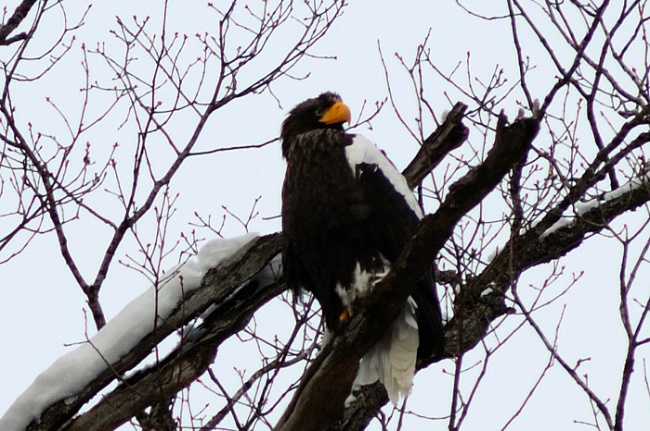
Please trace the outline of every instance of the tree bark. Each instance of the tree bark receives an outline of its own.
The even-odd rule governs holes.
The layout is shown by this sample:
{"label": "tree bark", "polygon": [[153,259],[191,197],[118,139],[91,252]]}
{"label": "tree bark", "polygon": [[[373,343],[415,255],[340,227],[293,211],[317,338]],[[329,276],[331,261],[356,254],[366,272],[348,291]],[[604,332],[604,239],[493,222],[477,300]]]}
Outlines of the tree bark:
{"label": "tree bark", "polygon": [[[473,169],[450,188],[450,193],[435,214],[424,217],[414,237],[386,276],[363,301],[364,313],[355,315],[347,326],[343,328],[308,370],[284,415],[276,427],[276,431],[325,430],[342,417],[344,401],[350,393],[360,358],[380,337],[397,315],[419,280],[431,265],[437,254],[451,235],[454,227],[459,220],[493,190],[513,166],[523,159],[539,129],[538,119],[519,119],[511,125],[506,125],[507,119],[502,115],[499,119],[495,142],[483,163]],[[453,354],[447,350],[446,355]]]}

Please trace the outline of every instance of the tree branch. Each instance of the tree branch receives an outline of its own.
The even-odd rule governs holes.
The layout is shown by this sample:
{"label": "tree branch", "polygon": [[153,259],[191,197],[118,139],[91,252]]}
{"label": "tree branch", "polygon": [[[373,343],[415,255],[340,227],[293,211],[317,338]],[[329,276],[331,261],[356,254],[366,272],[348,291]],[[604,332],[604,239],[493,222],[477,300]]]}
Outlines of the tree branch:
{"label": "tree branch", "polygon": [[20,40],[27,38],[27,34],[23,32],[9,38],[9,36],[22,22],[26,17],[33,6],[36,2],[36,0],[24,0],[18,6],[11,17],[9,19],[6,24],[0,26],[0,45],[9,45]]}
{"label": "tree branch", "polygon": [[[98,431],[116,428],[146,408],[156,403],[165,402],[200,377],[214,361],[218,346],[228,338],[243,329],[252,317],[257,309],[286,289],[286,285],[277,283],[270,286],[251,281],[219,304],[218,310],[210,314],[200,329],[201,334],[198,339],[183,343],[158,364],[138,373],[125,381],[90,410],[74,420],[62,429],[66,431]],[[277,241],[264,238],[258,247],[276,250]],[[247,257],[250,265],[260,262],[260,256],[253,255]],[[221,288],[221,284],[211,283],[203,287],[208,290]],[[251,270],[250,275],[256,274]]]}
{"label": "tree branch", "polygon": [[473,169],[450,188],[450,193],[435,214],[427,216],[422,220],[414,237],[386,276],[367,298],[363,298],[364,313],[355,315],[351,320],[324,349],[308,370],[289,407],[275,429],[284,431],[303,430],[324,430],[342,416],[344,399],[348,396],[362,356],[380,337],[397,315],[418,281],[431,265],[435,257],[450,236],[456,223],[496,187],[512,166],[519,162],[528,151],[539,128],[538,119],[520,119],[511,125],[506,125],[506,118],[502,115],[499,119],[494,145],[483,163]]}
{"label": "tree branch", "polygon": [[[280,251],[281,233],[256,239],[207,275],[202,288],[192,292],[158,331],[142,341],[139,346],[91,383],[70,405],[60,401],[44,413],[39,424],[32,423],[28,430],[89,430],[116,427],[147,407],[164,401],[200,376],[209,366],[220,343],[243,328],[258,308],[285,289],[284,285],[263,286],[251,280]],[[383,385],[376,384],[365,387],[337,423],[330,423],[342,414],[343,400],[348,396],[360,359],[394,317],[410,292],[392,286],[413,286],[449,237],[456,222],[493,190],[503,177],[525,154],[537,132],[537,119],[521,119],[508,126],[503,115],[499,120],[494,145],[484,162],[451,186],[447,198],[436,213],[424,218],[416,235],[389,274],[365,301],[366,313],[354,317],[349,324],[321,353],[309,369],[277,429],[318,429],[347,430],[363,429],[387,400]],[[598,232],[615,217],[650,201],[650,189],[644,185],[634,188],[587,211],[571,223],[546,234],[533,229],[512,238],[481,274],[466,285],[456,299],[456,314],[445,328],[447,348],[444,356],[455,356],[472,348],[483,338],[493,320],[507,312],[502,297],[513,281],[525,269],[559,257],[578,246],[590,232]],[[60,428],[86,402],[102,388],[141,361],[161,339],[202,313],[210,304],[219,304],[219,308],[204,321],[202,336],[180,346],[156,366],[140,372],[124,382],[89,411]],[[440,359],[432,357],[418,363],[418,370]],[[482,295],[489,285],[491,293]],[[510,259],[514,250],[518,259]],[[455,140],[452,133],[447,139]]]}
{"label": "tree branch", "polygon": [[432,172],[449,152],[459,147],[467,138],[469,132],[466,126],[462,123],[462,119],[467,109],[467,105],[459,102],[455,104],[451,111],[447,115],[444,122],[425,140],[420,149],[414,158],[404,170],[403,174],[407,179],[408,184],[412,189],[422,182],[425,176]]}
{"label": "tree branch", "polygon": [[[132,350],[115,363],[110,365],[83,389],[80,393],[54,404],[42,413],[38,421],[34,421],[26,428],[31,431],[57,430],[65,423],[87,402],[110,383],[116,379],[120,380],[123,373],[133,368],[149,355],[158,343],[173,332],[181,328],[200,315],[213,304],[224,304],[217,311],[224,314],[215,322],[223,325],[216,334],[208,331],[203,335],[201,343],[194,343],[199,358],[190,361],[184,349],[177,353],[181,359],[180,364],[173,360],[173,354],[161,372],[159,383],[168,381],[162,377],[177,376],[173,379],[182,389],[184,381],[176,378],[180,375],[189,377],[192,371],[199,372],[203,366],[209,365],[210,349],[214,350],[215,345],[228,336],[238,331],[246,318],[253,314],[247,307],[248,301],[253,301],[254,310],[274,296],[280,293],[282,289],[277,287],[260,288],[256,283],[250,283],[251,279],[271,261],[280,251],[281,235],[273,234],[257,238],[215,268],[209,271],[203,279],[201,288],[189,292],[169,317],[158,325],[156,332],[149,334]],[[157,392],[145,389],[137,392],[127,391],[129,395],[122,398],[124,389],[114,391],[116,402],[125,402],[125,410],[130,405],[135,404],[139,406],[141,402],[135,394],[144,394],[148,397]],[[230,309],[233,292],[238,292],[234,298],[240,299],[240,294],[251,295],[250,299]],[[139,378],[134,377],[126,383],[136,387],[134,380],[143,387],[156,379],[143,380],[145,376],[141,374]],[[102,411],[107,399],[113,399],[112,393],[90,411],[82,416],[95,417],[95,409]],[[147,404],[139,409],[154,404],[160,400],[154,396]],[[112,415],[104,420],[109,421],[118,420]],[[144,374],[151,375],[160,368],[156,368]],[[240,293],[236,290],[246,284]],[[70,428],[74,429],[91,429],[89,428]],[[80,423],[88,423],[80,419]],[[70,426],[78,427],[74,423]]]}
{"label": "tree branch", "polygon": [[[483,339],[493,321],[509,311],[504,302],[504,295],[518,275],[530,268],[559,258],[581,245],[587,236],[601,231],[620,215],[636,209],[650,201],[650,186],[647,179],[637,187],[630,187],[628,191],[603,202],[589,210],[584,212],[572,222],[553,231],[539,232],[533,229],[512,238],[483,271],[465,285],[455,301],[455,315],[445,327],[447,355],[456,356],[472,349]],[[362,392],[352,404],[346,408],[343,419],[329,430],[347,431],[364,429],[367,424],[389,400],[382,384],[373,384],[363,388]],[[428,358],[418,363],[418,371],[437,361],[441,358]]]}
{"label": "tree branch", "polygon": [[[280,253],[281,234],[274,234],[254,240],[233,256],[208,273],[203,281],[203,288],[190,292],[172,315],[153,333],[143,339],[136,348],[109,367],[72,398],[59,401],[42,413],[38,422],[33,421],[27,429],[33,431],[57,430],[71,419],[81,407],[110,383],[141,362],[162,339],[182,327],[202,313],[212,304],[224,304],[237,288],[249,281],[275,256]],[[162,401],[157,397],[142,397],[133,394],[154,394],[150,387],[156,380],[164,382],[174,375],[179,391],[188,382],[176,377],[181,375],[189,378],[193,373],[196,380],[210,363],[210,349],[215,350],[222,341],[237,332],[263,303],[284,290],[284,284],[271,287],[248,286],[245,291],[250,297],[247,301],[232,305],[231,309],[222,307],[229,317],[216,313],[212,314],[214,328],[220,328],[216,333],[206,332],[195,346],[211,346],[205,350],[197,350],[198,360],[186,363],[187,353],[175,352],[169,355],[164,368],[157,367],[149,371],[150,375],[134,377],[107,396],[91,410],[66,425],[70,429],[83,429],[93,423],[101,424],[118,423],[138,413],[144,408]],[[460,119],[450,114],[448,118],[432,136],[440,136],[436,140],[441,149],[454,147],[445,139],[453,139],[454,134],[442,132],[453,122],[459,123]],[[421,151],[415,159],[424,157]],[[250,299],[251,309],[246,305]],[[108,414],[111,409],[117,412]],[[460,110],[463,105],[457,105]]]}

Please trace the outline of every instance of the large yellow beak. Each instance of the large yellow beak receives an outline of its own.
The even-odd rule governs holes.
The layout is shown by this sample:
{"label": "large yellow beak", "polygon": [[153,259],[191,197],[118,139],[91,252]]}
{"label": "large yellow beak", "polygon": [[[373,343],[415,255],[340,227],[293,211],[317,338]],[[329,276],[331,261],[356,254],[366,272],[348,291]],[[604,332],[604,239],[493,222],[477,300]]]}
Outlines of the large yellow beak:
{"label": "large yellow beak", "polygon": [[349,122],[351,121],[351,112],[348,106],[344,102],[339,101],[334,103],[321,117],[319,121],[327,125],[334,124]]}

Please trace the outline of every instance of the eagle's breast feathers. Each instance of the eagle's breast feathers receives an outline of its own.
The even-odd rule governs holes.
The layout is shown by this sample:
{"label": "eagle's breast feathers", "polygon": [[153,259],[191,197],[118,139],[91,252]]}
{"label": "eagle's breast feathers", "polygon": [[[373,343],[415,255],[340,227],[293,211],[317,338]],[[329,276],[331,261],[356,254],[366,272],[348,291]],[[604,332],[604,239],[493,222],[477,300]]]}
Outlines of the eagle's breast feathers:
{"label": "eagle's breast feathers", "polygon": [[[381,150],[363,136],[345,133],[342,123],[350,121],[350,110],[335,93],[324,93],[295,106],[282,125],[282,148],[287,167],[282,193],[282,220],[285,242],[283,252],[284,270],[287,282],[296,292],[302,289],[312,292],[321,305],[328,330],[336,331],[349,314],[358,312],[353,307],[355,299],[366,294],[383,278],[412,236],[422,215],[420,207],[404,178]],[[424,356],[441,351],[443,339],[440,310],[431,274],[423,274],[423,278],[397,318],[379,342],[363,358],[356,384],[364,384],[379,380],[383,382],[393,403],[410,392],[417,356]]]}

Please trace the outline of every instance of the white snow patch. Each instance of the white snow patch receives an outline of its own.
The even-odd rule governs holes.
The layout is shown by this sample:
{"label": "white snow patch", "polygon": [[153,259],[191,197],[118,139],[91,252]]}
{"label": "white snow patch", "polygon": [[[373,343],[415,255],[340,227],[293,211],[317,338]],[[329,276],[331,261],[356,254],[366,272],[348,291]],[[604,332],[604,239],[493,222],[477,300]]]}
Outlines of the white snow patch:
{"label": "white snow patch", "polygon": [[549,235],[566,226],[573,222],[575,220],[575,216],[563,216],[549,228],[541,235],[540,234],[540,239],[542,239]]}
{"label": "white snow patch", "polygon": [[56,360],[51,366],[37,377],[30,387],[23,392],[0,419],[0,431],[23,431],[32,420],[39,417],[43,410],[59,400],[66,399],[74,400],[75,395],[99,374],[131,350],[148,334],[153,330],[156,317],[163,320],[169,316],[185,293],[199,287],[205,273],[258,235],[250,233],[239,237],[228,239],[216,239],[208,242],[201,248],[196,257],[171,269],[157,287],[153,286],[132,301],[112,320],[87,342]]}
{"label": "white snow patch", "polygon": [[[220,308],[220,304],[213,304],[200,315],[196,321],[186,326],[183,331],[184,333],[183,339],[179,341],[179,345],[182,344],[184,348],[188,348],[203,335],[204,330],[202,323],[205,319]],[[257,281],[262,287],[270,285],[278,281],[282,273],[282,255],[278,254],[259,272],[250,281]],[[247,282],[232,291],[222,302],[226,302],[240,292],[248,283]]]}
{"label": "white snow patch", "polygon": [[490,253],[486,259],[486,263],[489,263],[493,261],[494,260],[501,250],[499,246],[496,246],[493,252]]}
{"label": "white snow patch", "polygon": [[354,174],[356,171],[356,166],[362,163],[375,164],[391,183],[399,193],[403,195],[410,208],[414,211],[418,218],[423,218],[423,213],[413,193],[407,184],[406,180],[400,172],[378,147],[369,140],[361,135],[358,134],[354,136],[352,144],[345,148],[346,156],[351,168]]}
{"label": "white snow patch", "polygon": [[[625,194],[647,185],[650,180],[650,173],[633,179],[627,183],[619,187],[596,198],[583,202],[576,203],[573,208],[573,214],[564,215],[555,223],[544,232],[540,237],[541,239],[572,223],[578,217],[598,207],[607,202],[618,198]],[[538,223],[533,223],[533,227]]]}

